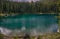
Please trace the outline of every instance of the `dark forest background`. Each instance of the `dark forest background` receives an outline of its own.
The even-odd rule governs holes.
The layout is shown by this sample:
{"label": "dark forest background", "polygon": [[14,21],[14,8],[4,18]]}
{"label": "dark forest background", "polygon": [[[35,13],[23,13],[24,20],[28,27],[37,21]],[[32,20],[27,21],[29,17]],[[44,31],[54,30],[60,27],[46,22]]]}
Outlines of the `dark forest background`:
{"label": "dark forest background", "polygon": [[53,0],[47,1],[49,0],[44,1],[40,1],[32,2],[34,1],[28,2],[16,2],[4,0],[0,0],[0,13],[60,13],[60,0],[56,0],[52,1]]}

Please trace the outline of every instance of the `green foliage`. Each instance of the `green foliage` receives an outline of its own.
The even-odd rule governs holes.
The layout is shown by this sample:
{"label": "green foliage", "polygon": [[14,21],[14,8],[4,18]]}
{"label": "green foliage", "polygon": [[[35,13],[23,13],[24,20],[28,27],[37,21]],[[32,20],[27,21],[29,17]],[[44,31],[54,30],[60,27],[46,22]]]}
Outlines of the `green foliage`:
{"label": "green foliage", "polygon": [[15,38],[14,36],[14,39],[18,39],[17,35]]}
{"label": "green foliage", "polygon": [[4,35],[3,37],[3,34],[0,34],[0,39],[3,39]]}

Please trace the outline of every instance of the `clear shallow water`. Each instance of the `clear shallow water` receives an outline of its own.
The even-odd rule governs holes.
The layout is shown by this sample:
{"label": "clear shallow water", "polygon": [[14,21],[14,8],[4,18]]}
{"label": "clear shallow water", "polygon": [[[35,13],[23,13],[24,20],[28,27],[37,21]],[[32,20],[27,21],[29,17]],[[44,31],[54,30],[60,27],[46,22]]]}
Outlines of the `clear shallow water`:
{"label": "clear shallow water", "polygon": [[[51,15],[47,14],[43,15],[37,14],[24,14],[22,15],[10,16],[2,18],[0,24],[0,26],[6,28],[10,30],[14,30],[18,29],[19,31],[23,31],[28,32],[33,34],[34,32],[34,34],[45,33],[57,32],[58,26],[57,22],[57,18],[55,18],[55,15]],[[0,27],[0,29],[1,29],[1,28]]]}

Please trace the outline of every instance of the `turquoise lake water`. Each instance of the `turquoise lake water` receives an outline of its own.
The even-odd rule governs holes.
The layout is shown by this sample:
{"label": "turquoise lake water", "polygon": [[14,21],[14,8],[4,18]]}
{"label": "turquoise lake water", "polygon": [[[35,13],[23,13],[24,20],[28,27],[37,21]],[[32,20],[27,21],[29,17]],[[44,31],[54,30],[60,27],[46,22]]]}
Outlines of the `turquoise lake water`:
{"label": "turquoise lake water", "polygon": [[2,27],[14,30],[14,29],[18,29],[22,30],[20,29],[24,30],[24,29],[28,31],[28,32],[34,30],[36,30],[38,32],[49,32],[47,31],[53,32],[57,32],[58,26],[57,22],[57,18],[55,16],[57,15],[44,14],[43,15],[39,14],[21,14],[23,15],[10,16],[9,16],[2,18],[1,18],[0,22],[1,20],[0,25],[0,27]]}

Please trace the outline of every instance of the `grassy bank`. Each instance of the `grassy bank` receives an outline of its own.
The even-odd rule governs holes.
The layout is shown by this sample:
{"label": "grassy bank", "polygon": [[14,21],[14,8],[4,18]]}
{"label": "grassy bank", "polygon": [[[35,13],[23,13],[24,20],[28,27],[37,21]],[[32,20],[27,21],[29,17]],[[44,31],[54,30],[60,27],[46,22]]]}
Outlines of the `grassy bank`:
{"label": "grassy bank", "polygon": [[[37,36],[37,39],[60,39],[60,33],[56,33],[52,34],[49,34]],[[12,36],[8,37],[10,36],[5,36],[1,34],[0,35],[0,39],[23,39],[23,37],[16,36]],[[32,39],[36,39],[36,36],[30,36],[30,38],[28,36],[28,39]]]}

